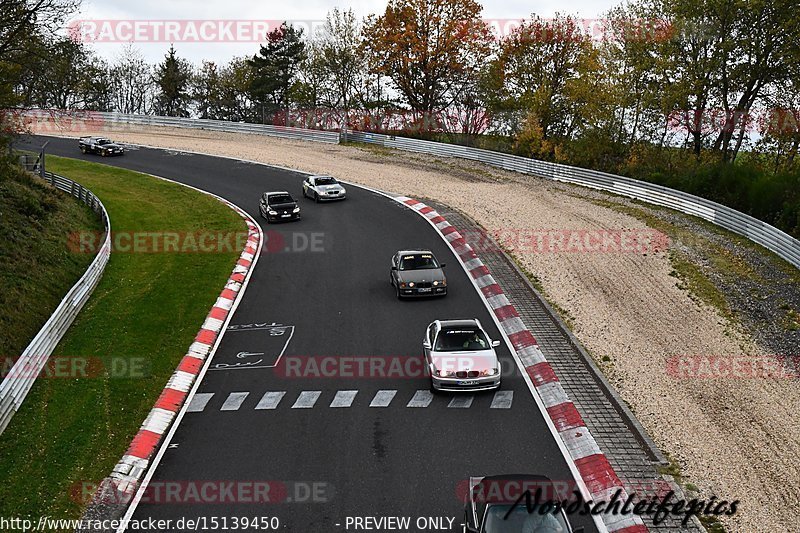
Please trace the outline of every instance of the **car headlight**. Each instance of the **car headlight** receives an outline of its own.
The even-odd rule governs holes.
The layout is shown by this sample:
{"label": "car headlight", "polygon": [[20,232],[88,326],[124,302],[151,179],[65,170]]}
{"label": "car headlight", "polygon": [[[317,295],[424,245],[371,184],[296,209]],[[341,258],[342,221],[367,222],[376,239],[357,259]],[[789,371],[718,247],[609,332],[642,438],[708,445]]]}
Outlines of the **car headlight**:
{"label": "car headlight", "polygon": [[298,206],[293,209],[293,213],[299,213],[300,211],[300,207]]}
{"label": "car headlight", "polygon": [[488,369],[481,372],[481,375],[486,376],[491,376],[498,375],[500,369],[498,368],[491,368],[493,369]]}
{"label": "car headlight", "polygon": [[437,369],[436,374],[440,377],[451,377],[455,375],[453,371],[449,370]]}
{"label": "car headlight", "polygon": [[273,215],[277,215],[277,212],[275,210],[269,209],[268,212],[268,214]]}
{"label": "car headlight", "polygon": [[408,286],[413,288],[415,285],[415,283],[414,282],[410,282],[409,281]]}

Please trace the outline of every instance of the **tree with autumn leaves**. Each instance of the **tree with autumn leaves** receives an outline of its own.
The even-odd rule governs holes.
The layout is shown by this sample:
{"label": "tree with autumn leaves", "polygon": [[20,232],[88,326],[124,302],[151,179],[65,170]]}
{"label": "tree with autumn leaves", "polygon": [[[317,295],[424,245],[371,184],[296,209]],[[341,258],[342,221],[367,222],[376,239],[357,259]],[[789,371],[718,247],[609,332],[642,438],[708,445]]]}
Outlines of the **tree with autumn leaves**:
{"label": "tree with autumn leaves", "polygon": [[477,78],[486,59],[492,51],[493,38],[489,28],[481,18],[482,6],[474,0],[390,0],[383,15],[367,17],[364,32],[364,48],[370,61],[372,71],[386,77],[419,120],[429,120],[435,113],[451,106],[463,94],[465,80],[473,80]]}

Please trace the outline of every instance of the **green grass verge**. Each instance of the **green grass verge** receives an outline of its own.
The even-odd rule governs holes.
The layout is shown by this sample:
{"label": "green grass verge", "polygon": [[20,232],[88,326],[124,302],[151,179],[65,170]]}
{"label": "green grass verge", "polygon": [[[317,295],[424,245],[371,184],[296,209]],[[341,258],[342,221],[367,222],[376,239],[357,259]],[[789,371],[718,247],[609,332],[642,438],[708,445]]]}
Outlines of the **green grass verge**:
{"label": "green grass verge", "polygon": [[[64,236],[71,232],[102,230],[101,218],[81,202],[63,193],[16,167],[0,163],[0,260],[0,310],[0,357],[11,357],[20,354],[59,304],[66,293],[83,274],[94,257],[87,254],[71,253]],[[7,367],[11,361],[3,359],[0,368]]]}
{"label": "green grass verge", "polygon": [[[189,345],[228,278],[239,253],[114,253],[96,290],[53,355],[64,356],[114,358],[119,361],[145,361],[145,377],[114,377],[102,372],[100,377],[72,379],[40,378],[0,440],[0,516],[48,516],[60,518],[79,517],[84,506],[74,492],[81,482],[98,482],[108,475],[127,447]],[[233,210],[207,195],[145,175],[103,165],[48,156],[48,168],[88,187],[103,201],[109,213],[114,232],[203,231],[246,232],[245,224]]]}

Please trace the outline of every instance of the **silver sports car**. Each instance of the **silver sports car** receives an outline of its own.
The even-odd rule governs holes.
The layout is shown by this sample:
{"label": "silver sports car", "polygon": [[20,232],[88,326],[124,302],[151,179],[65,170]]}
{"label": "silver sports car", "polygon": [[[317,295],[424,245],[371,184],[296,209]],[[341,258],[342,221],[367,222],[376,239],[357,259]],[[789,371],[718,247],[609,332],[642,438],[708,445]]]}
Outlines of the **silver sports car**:
{"label": "silver sports car", "polygon": [[336,179],[330,176],[310,176],[303,181],[303,195],[313,199],[317,202],[329,200],[338,200],[346,198],[346,190]]}
{"label": "silver sports car", "polygon": [[445,265],[439,263],[430,250],[400,250],[391,258],[390,283],[394,287],[397,298],[424,296],[443,296],[447,294],[447,281],[442,269]]}
{"label": "silver sports car", "polygon": [[482,327],[478,319],[465,319],[461,320],[436,320],[428,326],[423,343],[424,357],[431,376],[431,391],[477,391],[499,389],[501,382],[501,367],[494,348],[500,345],[500,341],[491,340]]}

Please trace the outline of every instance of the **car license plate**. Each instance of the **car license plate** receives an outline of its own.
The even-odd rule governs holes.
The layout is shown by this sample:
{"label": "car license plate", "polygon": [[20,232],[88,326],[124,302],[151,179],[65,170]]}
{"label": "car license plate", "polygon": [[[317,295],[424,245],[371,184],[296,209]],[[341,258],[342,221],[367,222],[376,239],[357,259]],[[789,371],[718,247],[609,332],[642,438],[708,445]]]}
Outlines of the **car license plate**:
{"label": "car license plate", "polygon": [[432,289],[430,288],[420,288],[417,290],[421,293],[427,293],[431,292]]}
{"label": "car license plate", "polygon": [[470,385],[474,385],[478,384],[478,381],[476,380],[461,380],[463,381],[458,381],[458,385],[465,385],[463,386]]}

